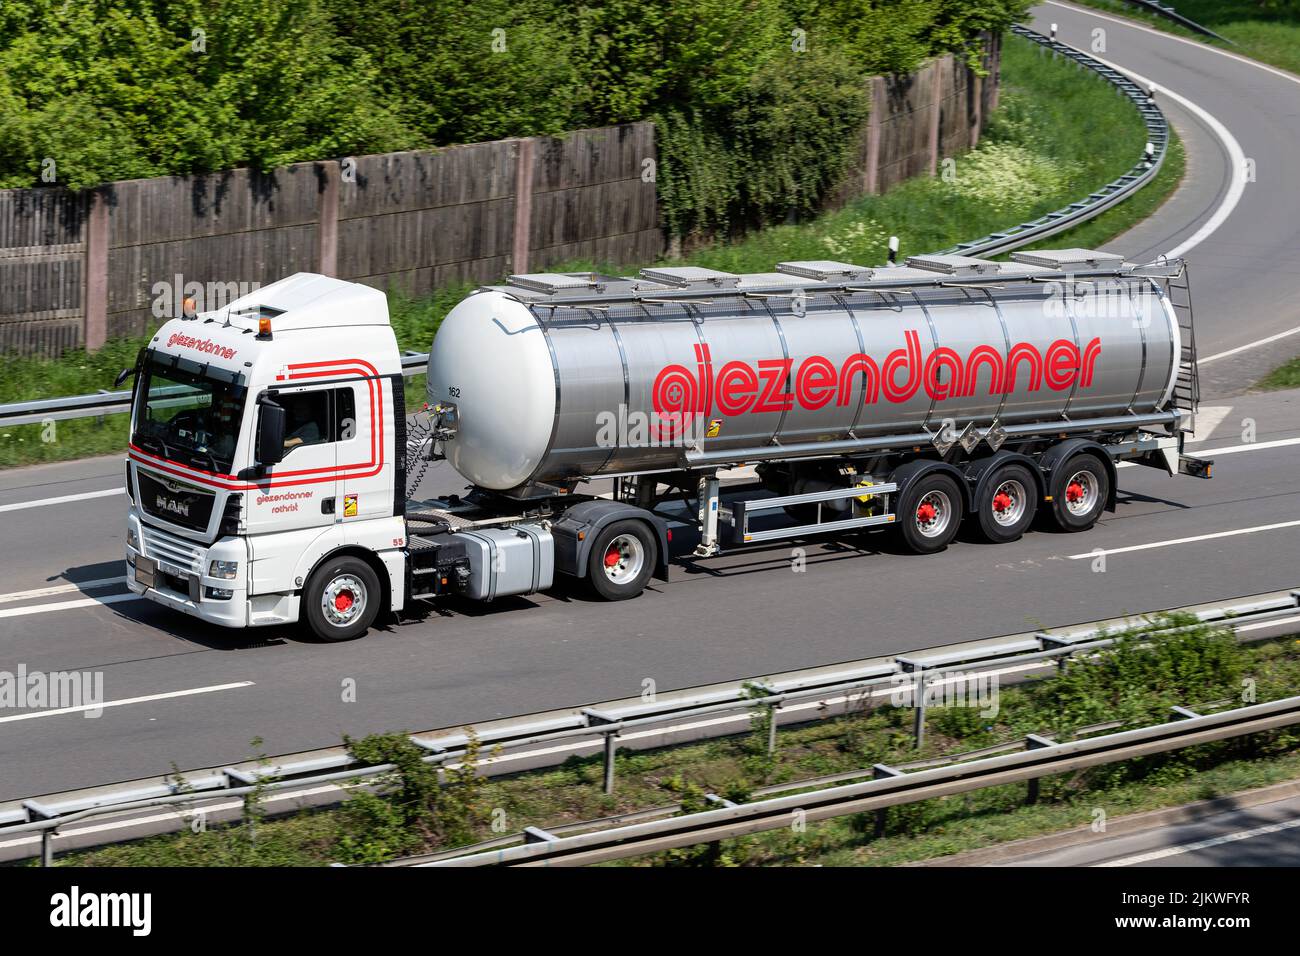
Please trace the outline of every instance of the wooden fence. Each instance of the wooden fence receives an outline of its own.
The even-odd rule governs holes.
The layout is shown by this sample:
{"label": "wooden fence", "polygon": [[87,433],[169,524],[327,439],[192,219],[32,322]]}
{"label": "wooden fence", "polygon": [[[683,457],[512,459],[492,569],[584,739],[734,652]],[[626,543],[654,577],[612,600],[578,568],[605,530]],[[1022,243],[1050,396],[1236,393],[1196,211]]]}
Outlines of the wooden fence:
{"label": "wooden fence", "polygon": [[[82,194],[56,188],[0,190],[0,350],[53,355],[76,345],[96,349],[109,337],[141,335],[178,310],[182,295],[198,294],[200,308],[217,308],[243,292],[297,271],[314,271],[419,295],[452,281],[485,282],[579,258],[614,264],[651,262],[665,250],[653,177],[643,175],[656,158],[653,123],[642,122],[566,134],[290,165],[264,174],[246,168],[207,175],[116,182]],[[997,98],[998,44],[989,42],[984,80],[950,57],[937,58],[910,76],[872,79],[872,114],[862,133],[852,170],[827,203],[832,207],[920,174],[934,174],[941,159],[973,146]]]}

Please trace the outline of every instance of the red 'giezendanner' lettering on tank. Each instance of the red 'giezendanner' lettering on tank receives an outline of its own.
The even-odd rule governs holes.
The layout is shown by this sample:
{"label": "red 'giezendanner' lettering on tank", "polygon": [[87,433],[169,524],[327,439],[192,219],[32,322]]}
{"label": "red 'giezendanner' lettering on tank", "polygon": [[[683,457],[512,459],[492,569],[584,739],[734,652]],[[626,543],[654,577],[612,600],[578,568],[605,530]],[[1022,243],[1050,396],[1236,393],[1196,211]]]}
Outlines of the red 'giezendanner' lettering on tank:
{"label": "red 'giezendanner' lettering on tank", "polygon": [[926,395],[936,401],[976,395],[986,377],[988,395],[1040,391],[1044,385],[1055,391],[1091,387],[1102,346],[1099,338],[1092,338],[1081,351],[1070,339],[1054,340],[1043,355],[1031,342],[1014,343],[1005,355],[993,345],[981,344],[964,356],[947,346],[934,349],[923,357],[918,331],[905,330],[903,346],[890,352],[879,365],[869,354],[853,353],[838,362],[821,355],[809,355],[795,368],[791,359],[732,360],[715,372],[708,345],[695,345],[695,371],[677,363],[663,367],[653,382],[651,400],[657,419],[655,430],[660,440],[680,435],[693,417],[710,415],[714,408],[726,416],[784,411],[796,406],[815,411],[834,401],[839,407],[851,404],[860,390],[862,404],[875,404],[881,399],[896,404],[908,402],[923,388]]}

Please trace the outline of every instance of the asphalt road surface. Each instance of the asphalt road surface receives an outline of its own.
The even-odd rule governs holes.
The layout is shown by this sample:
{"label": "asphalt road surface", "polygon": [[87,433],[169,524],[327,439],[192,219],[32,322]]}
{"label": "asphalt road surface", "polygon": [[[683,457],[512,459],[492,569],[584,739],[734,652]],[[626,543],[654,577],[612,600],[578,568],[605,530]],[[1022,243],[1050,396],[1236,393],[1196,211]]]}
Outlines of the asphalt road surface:
{"label": "asphalt road surface", "polygon": [[[1183,867],[1213,866],[1230,867],[1300,867],[1300,798],[1291,798],[1247,808],[1227,810],[1200,820],[1159,827],[1050,851],[1026,855],[1002,865],[1015,866]],[[1243,907],[1239,915],[1249,915],[1249,907]]]}
{"label": "asphalt road surface", "polygon": [[[647,678],[664,690],[1183,605],[1300,585],[1295,559],[1300,550],[1300,393],[1237,396],[1237,392],[1300,342],[1299,336],[1214,361],[1196,447],[1221,450],[1213,481],[1179,478],[1139,466],[1121,470],[1120,508],[1085,535],[1037,532],[1003,547],[962,541],[937,556],[917,557],[885,549],[880,535],[806,543],[806,572],[793,572],[789,544],[690,563],[691,534],[679,530],[672,579],[631,602],[604,605],[573,591],[502,600],[490,606],[459,601],[346,645],[316,645],[289,629],[232,632],[209,627],[128,595],[121,581],[125,502],[120,494],[123,464],[116,458],[0,472],[0,670],[100,671],[108,707],[100,717],[10,709],[0,712],[0,801],[183,769],[337,744],[342,733],[429,729],[640,693]],[[1040,8],[1039,24],[1055,19],[1062,39],[1087,49],[1092,25],[1108,28],[1107,57],[1202,105],[1230,130],[1259,171],[1225,222],[1189,254],[1203,357],[1299,327],[1300,194],[1286,182],[1286,167],[1300,151],[1300,92],[1293,81],[1167,37],[1052,5]],[[1112,245],[1132,258],[1167,250],[1196,232],[1220,206],[1231,176],[1224,148],[1200,118],[1164,103],[1190,147],[1190,180],[1152,220]],[[464,483],[444,467],[430,471],[425,494],[459,490]],[[1103,571],[1093,549],[1107,549]]]}

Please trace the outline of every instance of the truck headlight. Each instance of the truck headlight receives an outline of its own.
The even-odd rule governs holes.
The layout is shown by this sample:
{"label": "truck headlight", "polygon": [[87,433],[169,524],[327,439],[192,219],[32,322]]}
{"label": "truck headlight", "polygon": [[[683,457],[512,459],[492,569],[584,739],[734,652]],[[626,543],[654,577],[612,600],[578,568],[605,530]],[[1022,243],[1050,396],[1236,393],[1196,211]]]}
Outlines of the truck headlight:
{"label": "truck headlight", "polygon": [[128,527],[127,532],[127,543],[129,547],[139,552],[139,538],[136,529],[133,527]]}
{"label": "truck headlight", "polygon": [[209,576],[214,578],[233,579],[237,578],[239,561],[231,561],[211,560],[209,568]]}

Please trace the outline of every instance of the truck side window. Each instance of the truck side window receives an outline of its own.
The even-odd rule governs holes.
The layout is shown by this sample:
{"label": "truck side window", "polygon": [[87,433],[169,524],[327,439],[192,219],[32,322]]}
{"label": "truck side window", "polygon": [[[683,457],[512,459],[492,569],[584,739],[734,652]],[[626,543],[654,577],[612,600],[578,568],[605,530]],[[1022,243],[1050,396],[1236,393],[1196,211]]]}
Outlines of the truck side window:
{"label": "truck side window", "polygon": [[284,446],[287,451],[298,446],[318,444],[327,441],[330,434],[330,392],[319,391],[296,393],[284,396],[282,400],[286,413],[285,436]]}
{"label": "truck side window", "polygon": [[299,446],[350,440],[355,435],[357,427],[354,392],[350,386],[336,389],[304,392],[283,396],[282,403],[286,409],[285,451]]}

